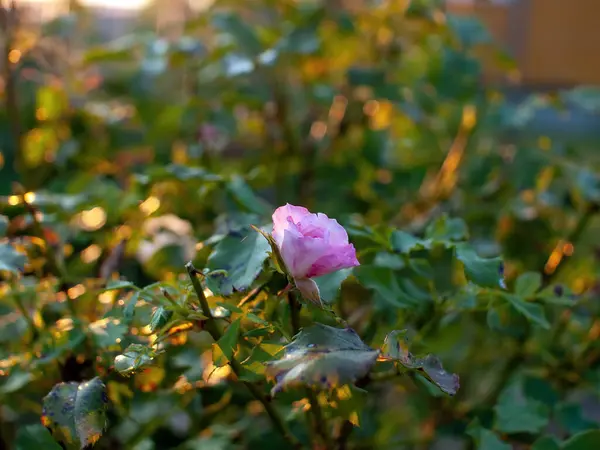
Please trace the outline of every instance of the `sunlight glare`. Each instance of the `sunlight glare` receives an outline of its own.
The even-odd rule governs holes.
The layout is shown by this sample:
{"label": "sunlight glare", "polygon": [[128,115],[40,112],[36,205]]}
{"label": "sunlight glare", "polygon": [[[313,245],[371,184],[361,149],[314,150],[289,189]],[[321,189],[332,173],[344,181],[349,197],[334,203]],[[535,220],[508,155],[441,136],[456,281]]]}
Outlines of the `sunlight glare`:
{"label": "sunlight glare", "polygon": [[[149,5],[152,0],[80,0],[81,4],[86,7],[98,8],[99,7],[110,9],[133,10],[139,10]],[[56,0],[25,0],[24,3],[56,3]]]}

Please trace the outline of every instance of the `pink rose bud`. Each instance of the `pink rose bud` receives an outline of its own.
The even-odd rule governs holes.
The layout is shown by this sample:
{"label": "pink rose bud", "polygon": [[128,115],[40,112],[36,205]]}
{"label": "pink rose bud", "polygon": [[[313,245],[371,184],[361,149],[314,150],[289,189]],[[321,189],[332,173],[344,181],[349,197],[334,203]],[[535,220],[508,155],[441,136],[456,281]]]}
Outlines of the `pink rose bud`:
{"label": "pink rose bud", "polygon": [[328,274],[346,268],[354,267],[359,265],[353,245],[349,243],[347,232],[335,219],[331,219],[321,213],[313,214],[303,207],[286,204],[275,211],[272,217],[273,221],[273,227],[272,236],[279,249],[281,257],[290,276],[294,278],[295,285],[307,300],[320,304],[320,297],[317,285],[311,278]]}

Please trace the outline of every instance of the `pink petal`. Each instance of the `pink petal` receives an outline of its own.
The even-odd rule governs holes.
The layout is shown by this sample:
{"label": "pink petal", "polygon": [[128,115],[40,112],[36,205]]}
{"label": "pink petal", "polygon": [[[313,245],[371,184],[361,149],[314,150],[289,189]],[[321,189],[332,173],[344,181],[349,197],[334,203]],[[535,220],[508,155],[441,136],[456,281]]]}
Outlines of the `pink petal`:
{"label": "pink petal", "polygon": [[294,227],[284,231],[284,238],[280,249],[282,257],[290,274],[295,278],[305,278],[315,262],[327,254],[329,248],[324,240],[317,238],[305,237]]}
{"label": "pink petal", "polygon": [[290,227],[290,222],[295,224],[299,223],[302,219],[304,217],[312,214],[304,207],[287,204],[276,209],[272,216],[273,224],[273,228],[272,235],[279,247],[281,247],[283,240],[283,231]]}
{"label": "pink petal", "polygon": [[352,244],[348,244],[341,247],[329,247],[328,253],[324,255],[313,263],[307,273],[307,277],[316,277],[324,275],[346,268],[354,267],[360,265],[360,264],[356,257],[356,252]]}
{"label": "pink petal", "polygon": [[346,230],[334,219],[330,219],[327,215],[320,213],[303,216],[298,225],[303,235],[314,237],[325,238],[331,245],[341,245],[348,244],[348,236]]}

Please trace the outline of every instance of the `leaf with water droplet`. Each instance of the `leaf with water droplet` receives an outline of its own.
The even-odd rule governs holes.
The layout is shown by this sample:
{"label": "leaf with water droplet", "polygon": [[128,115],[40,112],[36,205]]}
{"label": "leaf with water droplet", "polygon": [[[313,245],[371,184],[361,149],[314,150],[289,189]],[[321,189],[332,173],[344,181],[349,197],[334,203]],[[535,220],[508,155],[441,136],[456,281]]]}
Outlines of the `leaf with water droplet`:
{"label": "leaf with water droplet", "polygon": [[123,353],[115,358],[114,363],[115,370],[124,376],[130,376],[153,361],[153,360],[158,354],[155,350],[140,344],[131,344]]}
{"label": "leaf with water droplet", "polygon": [[366,375],[375,363],[380,351],[368,347],[351,328],[340,329],[318,323],[308,328],[304,329],[296,335],[291,343],[284,347],[283,359],[267,363],[266,375],[275,379],[276,385],[272,390],[272,394],[288,388],[302,385],[320,388],[328,388],[351,383]]}
{"label": "leaf with water droplet", "polygon": [[459,376],[448,372],[444,369],[439,358],[431,354],[424,357],[414,357],[409,350],[406,335],[406,330],[394,330],[386,336],[382,349],[382,357],[389,360],[396,361],[406,369],[418,371],[445,393],[449,395],[455,395],[460,387]]}
{"label": "leaf with water droplet", "polygon": [[77,448],[82,449],[97,442],[106,427],[106,414],[108,399],[106,387],[102,381],[97,377],[89,381],[81,383],[72,382],[57,384],[43,400],[42,424],[49,429],[56,440],[71,448]]}

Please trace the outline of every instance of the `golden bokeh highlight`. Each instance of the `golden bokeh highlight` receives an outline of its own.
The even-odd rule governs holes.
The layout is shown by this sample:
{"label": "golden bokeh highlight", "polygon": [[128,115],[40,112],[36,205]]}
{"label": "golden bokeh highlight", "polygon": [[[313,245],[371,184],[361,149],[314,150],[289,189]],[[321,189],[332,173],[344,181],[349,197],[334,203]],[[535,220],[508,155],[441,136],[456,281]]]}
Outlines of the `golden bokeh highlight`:
{"label": "golden bokeh highlight", "polygon": [[155,196],[151,196],[148,198],[143,202],[139,205],[140,210],[146,215],[148,216],[152,214],[157,211],[160,207],[161,203],[159,199]]}
{"label": "golden bokeh highlight", "polygon": [[86,290],[85,286],[83,284],[79,284],[75,286],[69,289],[68,288],[67,294],[70,299],[75,299],[85,294]]}
{"label": "golden bokeh highlight", "polygon": [[79,214],[79,220],[78,220],[80,227],[87,231],[95,231],[99,229],[105,225],[107,217],[105,210],[101,207],[97,206],[89,210],[84,211]]}
{"label": "golden bokeh highlight", "polygon": [[81,252],[81,258],[84,263],[89,264],[93,262],[98,259],[101,255],[102,251],[101,247],[95,244],[92,244]]}
{"label": "golden bokeh highlight", "polygon": [[8,60],[13,64],[17,64],[20,60],[22,56],[22,52],[20,50],[16,49],[11,49],[8,55]]}

